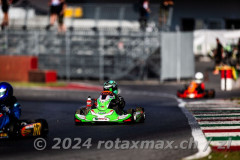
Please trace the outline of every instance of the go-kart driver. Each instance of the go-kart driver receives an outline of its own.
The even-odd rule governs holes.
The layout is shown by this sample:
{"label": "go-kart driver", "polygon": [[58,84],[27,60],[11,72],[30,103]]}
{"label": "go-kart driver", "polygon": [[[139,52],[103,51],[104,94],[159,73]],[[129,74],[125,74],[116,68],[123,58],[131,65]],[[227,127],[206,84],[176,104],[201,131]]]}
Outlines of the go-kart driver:
{"label": "go-kart driver", "polygon": [[114,109],[119,115],[123,114],[123,110],[125,106],[125,102],[122,96],[120,96],[118,90],[118,86],[116,82],[112,80],[108,80],[110,81],[105,82],[103,88],[104,91],[110,91],[115,95],[115,99],[111,101],[110,105],[109,106],[109,107]]}
{"label": "go-kart driver", "polygon": [[7,127],[8,125],[8,124],[16,122],[18,120],[19,120],[21,113],[21,108],[19,104],[18,105],[17,100],[13,95],[13,89],[11,85],[9,83],[5,82],[1,82],[0,85],[0,131]]}
{"label": "go-kart driver", "polygon": [[187,88],[187,91],[190,93],[194,93],[192,92],[197,91],[199,93],[203,93],[205,89],[205,86],[203,82],[204,75],[200,72],[197,72],[195,75],[195,80],[192,81]]}

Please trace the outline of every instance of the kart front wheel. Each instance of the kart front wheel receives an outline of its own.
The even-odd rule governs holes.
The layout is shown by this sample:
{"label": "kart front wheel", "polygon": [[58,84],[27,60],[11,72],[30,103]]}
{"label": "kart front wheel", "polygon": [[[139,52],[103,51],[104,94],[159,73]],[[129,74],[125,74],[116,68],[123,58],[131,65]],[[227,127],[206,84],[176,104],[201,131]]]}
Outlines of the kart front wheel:
{"label": "kart front wheel", "polygon": [[78,109],[77,109],[75,113],[75,114],[86,115],[87,115],[90,110],[90,108],[84,108],[86,107]]}

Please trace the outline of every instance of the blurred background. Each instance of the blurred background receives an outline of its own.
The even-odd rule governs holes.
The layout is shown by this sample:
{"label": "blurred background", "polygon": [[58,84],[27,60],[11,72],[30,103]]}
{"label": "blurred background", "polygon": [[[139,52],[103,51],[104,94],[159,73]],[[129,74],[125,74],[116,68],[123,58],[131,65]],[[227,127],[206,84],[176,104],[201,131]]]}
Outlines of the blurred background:
{"label": "blurred background", "polygon": [[[219,101],[221,99],[239,97],[240,81],[238,77],[240,69],[240,0],[113,0],[1,0],[0,22],[1,26],[0,35],[0,81],[7,81],[14,85],[15,90],[14,94],[24,107],[23,119],[32,119],[40,116],[48,121],[51,129],[49,141],[56,137],[76,137],[87,138],[91,137],[96,140],[114,140],[118,137],[128,140],[154,139],[173,140],[178,143],[185,141],[193,136],[188,121],[183,113],[188,113],[177,106],[184,101],[175,99],[177,91],[186,82],[193,79],[196,72],[202,72],[207,89],[215,89],[217,101],[194,103],[203,107],[196,108],[196,117],[201,114],[205,116],[208,114],[218,119],[221,114],[226,118],[218,120],[211,119],[207,122],[201,121],[202,126],[213,127],[217,126],[237,129],[223,132],[223,135],[218,134],[212,136],[223,140],[228,137],[215,137],[230,135],[230,139],[236,140],[235,147],[239,151],[239,98],[236,103]],[[116,80],[121,86],[121,93],[127,102],[126,108],[141,106],[146,108],[148,118],[144,124],[136,125],[131,129],[127,126],[111,126],[81,127],[73,126],[73,112],[79,106],[85,106],[87,97],[98,98],[104,80]],[[111,156],[115,159],[135,157],[131,159],[175,159],[179,159],[197,153],[196,149],[170,149],[160,150],[129,150],[115,151],[109,150],[105,152],[93,150],[78,150],[74,151],[66,150],[59,156],[57,151],[51,152],[47,148],[46,157],[67,158],[71,159],[89,156],[105,159]],[[32,140],[24,142],[20,141],[2,145],[0,151],[8,157],[12,147],[16,158],[21,153],[23,159],[34,157],[43,157],[43,152],[36,153],[32,146]],[[221,153],[219,157],[233,160],[229,154]],[[236,152],[237,160],[240,152]],[[205,159],[213,159],[211,155]],[[201,113],[197,109],[203,109]]]}
{"label": "blurred background", "polygon": [[[217,47],[216,38],[219,38],[224,50],[222,63],[227,64],[239,69],[238,40],[240,36],[240,11],[238,7],[240,4],[239,0],[231,0],[227,2],[223,0],[215,1],[199,0],[195,0],[194,3],[190,0],[183,0],[179,1],[173,0],[123,0],[119,1],[113,0],[66,0],[62,22],[60,24],[57,16],[57,21],[51,22],[51,7],[56,1],[40,0],[42,1],[30,0],[14,0],[10,5],[8,13],[9,21],[2,29],[0,33],[0,53],[2,56],[13,55],[32,56],[37,59],[34,67],[27,70],[29,75],[30,70],[50,70],[55,72],[58,79],[65,79],[69,80],[78,79],[96,79],[147,80],[152,79],[162,81],[188,79],[193,77],[195,72],[195,65],[196,61],[214,62],[215,51]],[[1,11],[0,19],[4,19],[4,13]],[[1,80],[10,80],[8,78],[1,77]],[[4,72],[11,73],[6,68]],[[7,59],[0,58],[3,62]],[[36,78],[28,77],[28,80]],[[211,68],[214,70],[214,63]]]}

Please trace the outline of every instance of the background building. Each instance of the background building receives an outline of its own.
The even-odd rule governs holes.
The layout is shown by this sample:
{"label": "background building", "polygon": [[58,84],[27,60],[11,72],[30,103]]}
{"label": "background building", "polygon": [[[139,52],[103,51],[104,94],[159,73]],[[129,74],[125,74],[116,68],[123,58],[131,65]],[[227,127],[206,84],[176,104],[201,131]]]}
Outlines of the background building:
{"label": "background building", "polygon": [[171,30],[175,30],[176,26],[180,26],[181,30],[186,31],[191,31],[197,29],[240,29],[240,1],[238,0],[210,0],[212,1],[204,0],[176,0],[174,3],[173,10],[173,14],[171,24]]}

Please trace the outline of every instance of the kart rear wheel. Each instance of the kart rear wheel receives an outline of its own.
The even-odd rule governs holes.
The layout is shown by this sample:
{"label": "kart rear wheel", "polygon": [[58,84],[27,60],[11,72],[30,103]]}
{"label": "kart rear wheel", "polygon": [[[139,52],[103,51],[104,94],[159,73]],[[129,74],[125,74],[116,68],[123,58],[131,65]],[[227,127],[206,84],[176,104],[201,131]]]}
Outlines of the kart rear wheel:
{"label": "kart rear wheel", "polygon": [[140,107],[138,107],[137,106],[136,111],[143,111],[144,113],[144,108]]}
{"label": "kart rear wheel", "polygon": [[136,110],[137,111],[141,112],[142,114],[141,120],[139,122],[143,123],[145,120],[145,113],[144,108],[140,107],[137,107]]}
{"label": "kart rear wheel", "polygon": [[135,122],[136,120],[136,114],[134,109],[129,109],[128,108],[127,113],[132,115],[131,118],[132,122]]}
{"label": "kart rear wheel", "polygon": [[48,128],[48,124],[46,120],[44,119],[38,119],[34,120],[20,120],[16,123],[14,125],[10,125],[9,128],[10,134],[8,135],[11,135],[11,138],[24,137],[21,132],[22,132],[22,128],[28,125],[36,123],[41,123],[41,126],[40,135],[29,135],[25,137],[29,137],[35,136],[42,137],[47,137],[49,131]]}
{"label": "kart rear wheel", "polygon": [[208,92],[208,97],[210,98],[214,98],[215,96],[215,90],[214,89],[210,89]]}
{"label": "kart rear wheel", "polygon": [[41,135],[39,136],[44,137],[46,137],[48,134],[49,130],[47,121],[44,119],[37,119],[32,121],[34,122],[32,123],[41,123],[42,126],[41,131]]}
{"label": "kart rear wheel", "polygon": [[204,92],[204,98],[209,98],[209,92],[210,91],[206,90]]}

